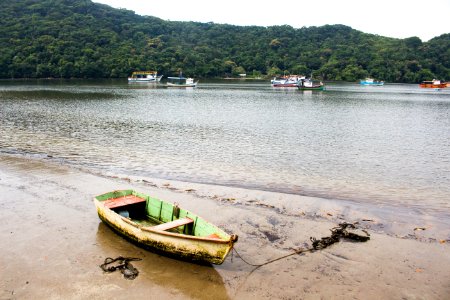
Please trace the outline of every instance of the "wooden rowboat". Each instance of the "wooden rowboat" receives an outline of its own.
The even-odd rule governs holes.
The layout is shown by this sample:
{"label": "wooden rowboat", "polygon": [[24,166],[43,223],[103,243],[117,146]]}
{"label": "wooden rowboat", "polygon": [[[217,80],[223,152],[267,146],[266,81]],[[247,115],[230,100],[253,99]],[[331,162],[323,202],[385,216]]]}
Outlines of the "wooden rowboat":
{"label": "wooden rowboat", "polygon": [[106,193],[93,198],[100,219],[121,235],[136,242],[140,245],[160,253],[186,260],[216,264],[222,264],[237,239],[237,235],[229,235],[221,229],[198,216],[174,204],[131,190],[121,190]]}

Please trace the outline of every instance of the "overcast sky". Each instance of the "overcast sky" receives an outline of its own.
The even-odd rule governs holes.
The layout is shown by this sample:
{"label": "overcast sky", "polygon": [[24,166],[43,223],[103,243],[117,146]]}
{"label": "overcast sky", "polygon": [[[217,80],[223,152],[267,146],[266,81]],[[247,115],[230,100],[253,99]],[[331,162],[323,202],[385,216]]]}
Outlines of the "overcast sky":
{"label": "overcast sky", "polygon": [[165,20],[180,21],[212,22],[222,24],[267,26],[276,25],[290,25],[295,28],[314,26],[321,26],[327,24],[343,24],[364,32],[390,37],[401,38],[416,36],[425,41],[445,33],[450,33],[450,0],[384,0],[372,1],[350,0],[294,1],[238,0],[217,1],[213,0],[172,0],[168,1],[156,0],[93,0],[94,2],[103,3],[116,8],[124,8],[134,11],[140,15],[154,16]]}

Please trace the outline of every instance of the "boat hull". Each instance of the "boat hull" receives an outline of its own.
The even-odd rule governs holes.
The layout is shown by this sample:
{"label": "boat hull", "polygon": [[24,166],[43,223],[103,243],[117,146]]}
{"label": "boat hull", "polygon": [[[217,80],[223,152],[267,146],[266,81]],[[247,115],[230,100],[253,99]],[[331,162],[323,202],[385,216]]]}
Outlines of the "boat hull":
{"label": "boat hull", "polygon": [[420,86],[418,87],[423,88],[432,88],[436,89],[445,88],[447,87],[447,83],[436,84],[432,84],[422,83],[418,85]]}
{"label": "boat hull", "polygon": [[128,78],[128,82],[133,83],[155,83],[160,82],[163,76],[162,74],[161,76],[159,76],[151,78],[136,78],[130,77]]}
{"label": "boat hull", "polygon": [[196,86],[198,82],[196,82],[192,84],[179,84],[167,83],[167,87],[183,88],[190,87],[196,87]]}
{"label": "boat hull", "polygon": [[[203,236],[194,236],[172,231],[158,230],[156,226],[143,226],[128,218],[122,216],[115,211],[107,207],[104,202],[94,198],[94,202],[100,219],[122,236],[133,241],[140,246],[155,252],[180,259],[204,263],[218,264],[222,264],[237,239],[223,232],[217,232],[224,238]],[[216,227],[216,231],[221,230]]]}
{"label": "boat hull", "polygon": [[324,89],[324,84],[320,81],[321,82],[308,78],[303,78],[299,80],[298,87],[299,90],[310,90],[323,91]]}
{"label": "boat hull", "polygon": [[271,85],[274,87],[296,87],[299,85],[296,83],[290,83],[286,84],[280,83],[275,83]]}
{"label": "boat hull", "polygon": [[318,86],[314,86],[310,87],[298,86],[298,89],[301,90],[313,90],[322,91],[324,90],[324,86],[322,85]]}
{"label": "boat hull", "polygon": [[360,82],[361,85],[370,86],[382,86],[385,84],[382,82],[372,82],[374,83],[366,82]]}
{"label": "boat hull", "polygon": [[373,86],[382,86],[384,85],[384,81],[379,81],[372,78],[367,78],[364,80],[360,80],[360,84],[362,85]]}

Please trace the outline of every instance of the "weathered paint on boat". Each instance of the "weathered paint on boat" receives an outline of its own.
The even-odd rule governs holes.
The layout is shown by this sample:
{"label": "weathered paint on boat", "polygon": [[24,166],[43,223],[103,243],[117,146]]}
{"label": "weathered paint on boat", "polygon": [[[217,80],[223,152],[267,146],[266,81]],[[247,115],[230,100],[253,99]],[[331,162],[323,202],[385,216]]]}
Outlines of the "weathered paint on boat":
{"label": "weathered paint on boat", "polygon": [[[237,236],[228,234],[216,226],[206,221],[202,218],[190,212],[175,205],[132,190],[120,190],[111,192],[94,197],[94,202],[100,219],[120,234],[147,248],[183,259],[216,264],[222,264],[231,249],[237,240]],[[169,224],[165,227],[172,227],[184,219],[190,219],[190,223],[163,230],[157,224]],[[129,210],[130,218],[122,216],[118,212],[125,209]],[[123,201],[123,197],[134,196],[135,200]],[[125,203],[117,206],[110,203],[116,201]]]}

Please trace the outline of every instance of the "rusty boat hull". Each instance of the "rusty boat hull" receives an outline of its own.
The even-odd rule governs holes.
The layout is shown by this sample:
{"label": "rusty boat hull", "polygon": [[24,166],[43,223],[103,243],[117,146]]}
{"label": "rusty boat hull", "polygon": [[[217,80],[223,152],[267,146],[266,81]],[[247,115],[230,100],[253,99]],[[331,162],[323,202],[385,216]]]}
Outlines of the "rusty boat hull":
{"label": "rusty boat hull", "polygon": [[147,249],[176,258],[202,263],[222,264],[228,254],[237,240],[237,236],[231,235],[197,215],[174,204],[131,190],[121,190],[107,193],[94,197],[94,202],[100,219],[121,235]]}

